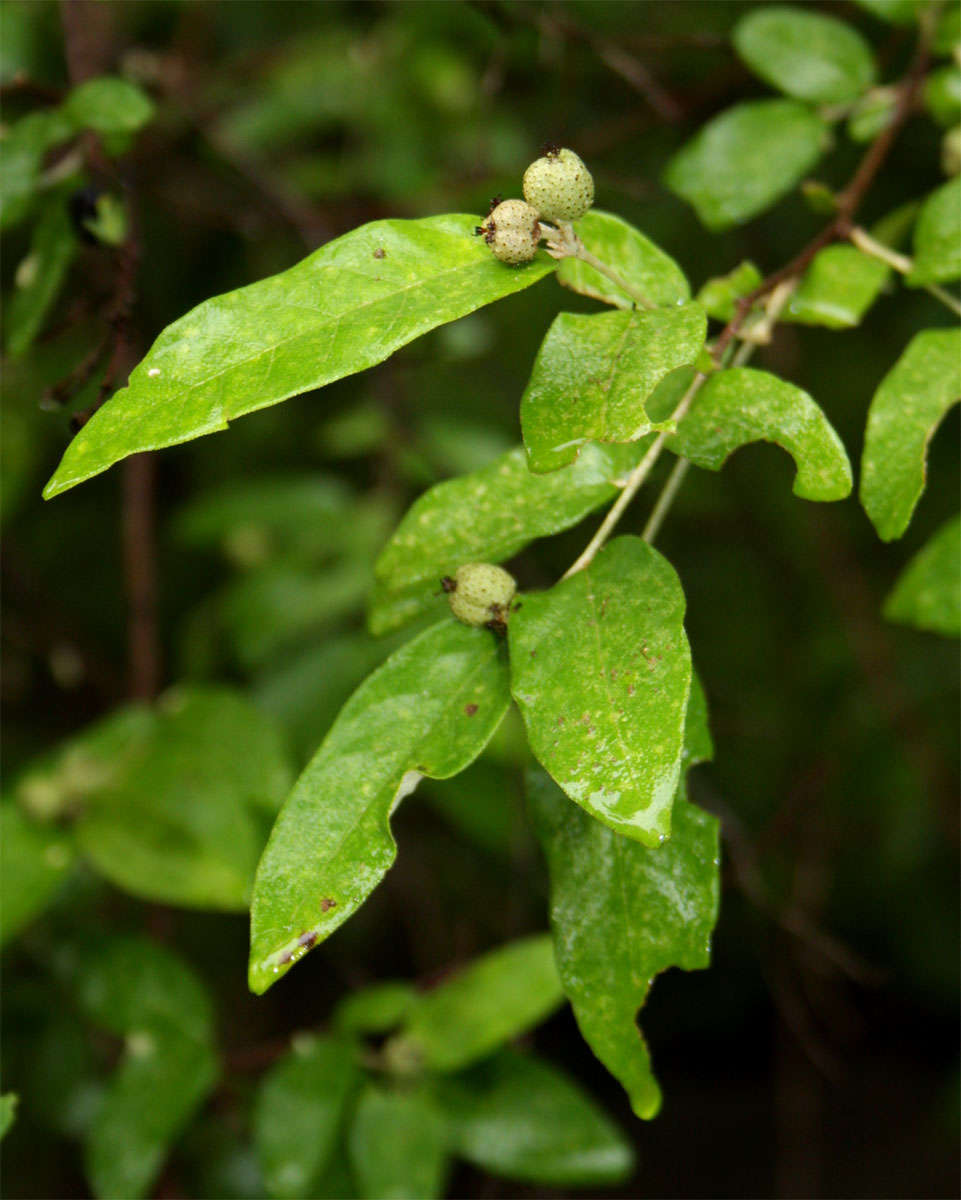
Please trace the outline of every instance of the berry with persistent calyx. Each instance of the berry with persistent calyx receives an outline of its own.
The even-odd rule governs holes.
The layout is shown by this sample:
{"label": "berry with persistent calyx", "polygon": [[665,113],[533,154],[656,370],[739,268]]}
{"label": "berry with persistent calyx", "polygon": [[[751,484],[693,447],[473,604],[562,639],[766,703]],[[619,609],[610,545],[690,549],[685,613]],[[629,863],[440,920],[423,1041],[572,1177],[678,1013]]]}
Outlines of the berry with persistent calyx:
{"label": "berry with persistent calyx", "polygon": [[451,609],[455,617],[465,624],[490,628],[498,632],[504,632],[508,612],[516,591],[516,583],[512,576],[501,567],[484,563],[469,563],[459,567],[453,577],[445,577],[442,581],[442,587],[447,594]]}
{"label": "berry with persistent calyx", "polygon": [[592,206],[594,199],[594,185],[592,176],[579,156],[568,148],[556,150],[552,147],[546,154],[532,163],[524,173],[523,188],[525,199],[547,220],[573,221],[583,216]]}
{"label": "berry with persistent calyx", "polygon": [[541,235],[538,211],[523,200],[514,199],[497,203],[483,224],[477,227],[477,232],[483,235],[493,254],[500,261],[510,265],[519,265],[530,261],[534,258]]}

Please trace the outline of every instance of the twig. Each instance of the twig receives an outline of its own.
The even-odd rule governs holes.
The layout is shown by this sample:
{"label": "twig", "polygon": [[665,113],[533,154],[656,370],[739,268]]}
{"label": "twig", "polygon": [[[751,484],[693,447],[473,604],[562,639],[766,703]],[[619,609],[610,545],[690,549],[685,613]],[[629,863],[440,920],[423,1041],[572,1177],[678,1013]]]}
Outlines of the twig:
{"label": "twig", "polygon": [[649,543],[653,543],[680,487],[690,466],[689,459],[678,457],[641,535],[643,540]]}
{"label": "twig", "polygon": [[[885,263],[901,274],[909,274],[915,264],[912,259],[893,250],[874,238],[861,227],[855,226],[849,232],[848,236],[853,245],[865,253]],[[924,284],[923,288],[957,315],[961,317],[961,303],[945,289],[936,284]]]}

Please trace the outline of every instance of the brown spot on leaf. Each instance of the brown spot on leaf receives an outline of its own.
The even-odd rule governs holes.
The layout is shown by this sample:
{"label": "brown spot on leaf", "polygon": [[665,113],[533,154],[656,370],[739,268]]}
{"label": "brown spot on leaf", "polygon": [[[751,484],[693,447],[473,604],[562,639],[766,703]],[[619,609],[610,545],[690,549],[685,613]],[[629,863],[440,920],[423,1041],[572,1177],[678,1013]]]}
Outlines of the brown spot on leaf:
{"label": "brown spot on leaf", "polygon": [[288,951],[279,958],[278,965],[283,966],[288,965],[292,962],[293,958],[292,952]]}
{"label": "brown spot on leaf", "polygon": [[373,252],[373,257],[376,259],[384,259],[386,256],[386,251],[381,247],[377,247]]}
{"label": "brown spot on leaf", "polygon": [[478,709],[478,704],[471,703],[466,705],[464,711],[467,716],[471,717],[477,713]]}
{"label": "brown spot on leaf", "polygon": [[[298,946],[309,949],[317,942],[318,936],[316,931],[311,930],[301,934],[298,939]],[[325,898],[321,902],[321,910],[325,912],[327,908],[333,906],[334,902]]]}

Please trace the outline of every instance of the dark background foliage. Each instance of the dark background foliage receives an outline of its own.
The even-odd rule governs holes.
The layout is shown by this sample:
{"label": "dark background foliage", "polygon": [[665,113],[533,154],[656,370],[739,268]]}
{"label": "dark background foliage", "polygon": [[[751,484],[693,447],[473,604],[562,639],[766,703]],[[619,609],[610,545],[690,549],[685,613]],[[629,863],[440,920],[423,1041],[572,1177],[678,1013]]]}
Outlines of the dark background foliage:
{"label": "dark background foliage", "polygon": [[[930,487],[904,540],[881,545],[856,501],[816,506],[791,497],[789,460],[768,446],[744,449],[719,476],[693,470],[659,540],[686,587],[690,641],[710,702],[717,761],[692,776],[693,796],[725,821],[724,895],[712,970],[657,983],[644,1022],[666,1098],[662,1116],[644,1126],[582,1042],[566,1009],[535,1034],[538,1048],[577,1075],[637,1139],[640,1171],[618,1195],[944,1196],[954,1193],[958,1104],[956,1029],[958,978],[957,662],[955,644],[883,622],[879,609],[901,566],[952,511],[958,490],[956,409],[931,446]],[[785,262],[823,221],[793,197],[746,227],[715,237],[658,182],[666,157],[712,112],[764,90],[738,63],[725,37],[744,4],[713,2],[221,3],[142,0],[69,5],[70,51],[56,4],[8,1],[3,14],[4,121],[55,98],[68,83],[68,56],[138,80],[157,100],[157,117],[98,185],[129,197],[141,257],[115,373],[119,379],[163,327],[202,299],[284,268],[321,243],[375,217],[485,211],[492,194],[517,195],[522,170],[545,139],[573,146],[592,167],[600,206],[622,213],[677,258],[695,286],[749,257],[767,272]],[[518,439],[517,407],[535,351],[555,312],[595,307],[548,282],[416,342],[379,368],[239,421],[232,430],[115,470],[46,505],[38,497],[68,438],[70,418],[94,402],[104,366],[61,407],[52,392],[103,335],[117,288],[118,251],[85,245],[41,340],[4,372],[3,745],[7,775],[131,695],[187,680],[233,681],[282,721],[300,763],[319,741],[339,701],[382,652],[362,633],[365,574],[381,539],[425,485],[475,466]],[[444,785],[430,784],[398,816],[399,862],[363,911],[264,999],[245,991],[246,920],[146,905],[88,877],[6,954],[3,1084],[25,1094],[18,1123],[5,1146],[5,1192],[11,1196],[86,1195],[78,1152],[45,1121],[36,1032],[62,1001],[45,972],[60,943],[106,929],[144,931],[183,952],[214,988],[227,1080],[171,1157],[158,1196],[242,1195],[238,1150],[256,1077],[298,1029],[320,1025],[346,990],[388,976],[429,978],[489,947],[545,925],[545,875],[522,811],[519,775],[508,753]],[[189,546],[176,514],[214,483],[309,474],[336,476],[356,489],[354,574],[345,582],[308,544],[282,547],[241,526],[220,546]],[[758,359],[812,392],[858,460],[868,399],[895,356],[940,310],[923,292],[883,297],[862,328],[844,333],[785,326]],[[912,121],[865,204],[867,221],[939,184],[937,134]],[[582,528],[532,548],[515,565],[522,587],[548,585],[585,543]],[[910,35],[842,2],[828,6],[868,35],[891,77],[910,55]],[[492,1181],[462,1168],[451,1185],[456,1196],[560,1195]],[[296,579],[256,604],[235,588],[283,559]],[[828,184],[848,178],[858,151],[842,143],[821,168]],[[28,247],[20,228],[4,239],[4,286]],[[639,530],[647,511],[643,500],[623,524]]]}

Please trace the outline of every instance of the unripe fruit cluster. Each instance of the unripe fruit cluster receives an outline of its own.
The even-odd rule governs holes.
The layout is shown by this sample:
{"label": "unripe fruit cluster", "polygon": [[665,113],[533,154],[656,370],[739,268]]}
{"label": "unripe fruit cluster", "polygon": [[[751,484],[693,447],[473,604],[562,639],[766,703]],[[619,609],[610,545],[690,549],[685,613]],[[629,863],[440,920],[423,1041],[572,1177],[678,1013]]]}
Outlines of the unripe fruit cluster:
{"label": "unripe fruit cluster", "polygon": [[505,625],[508,612],[516,591],[516,583],[512,576],[500,566],[483,563],[471,563],[460,566],[453,577],[446,577],[443,583],[453,615],[463,623],[477,627],[488,626],[502,630]]}
{"label": "unripe fruit cluster", "polygon": [[593,204],[594,186],[592,177],[579,156],[569,149],[552,148],[528,167],[523,178],[524,201],[512,199],[497,203],[483,224],[477,227],[477,233],[482,234],[495,257],[508,265],[516,266],[533,260],[543,231],[539,220],[574,221],[583,216]]}

